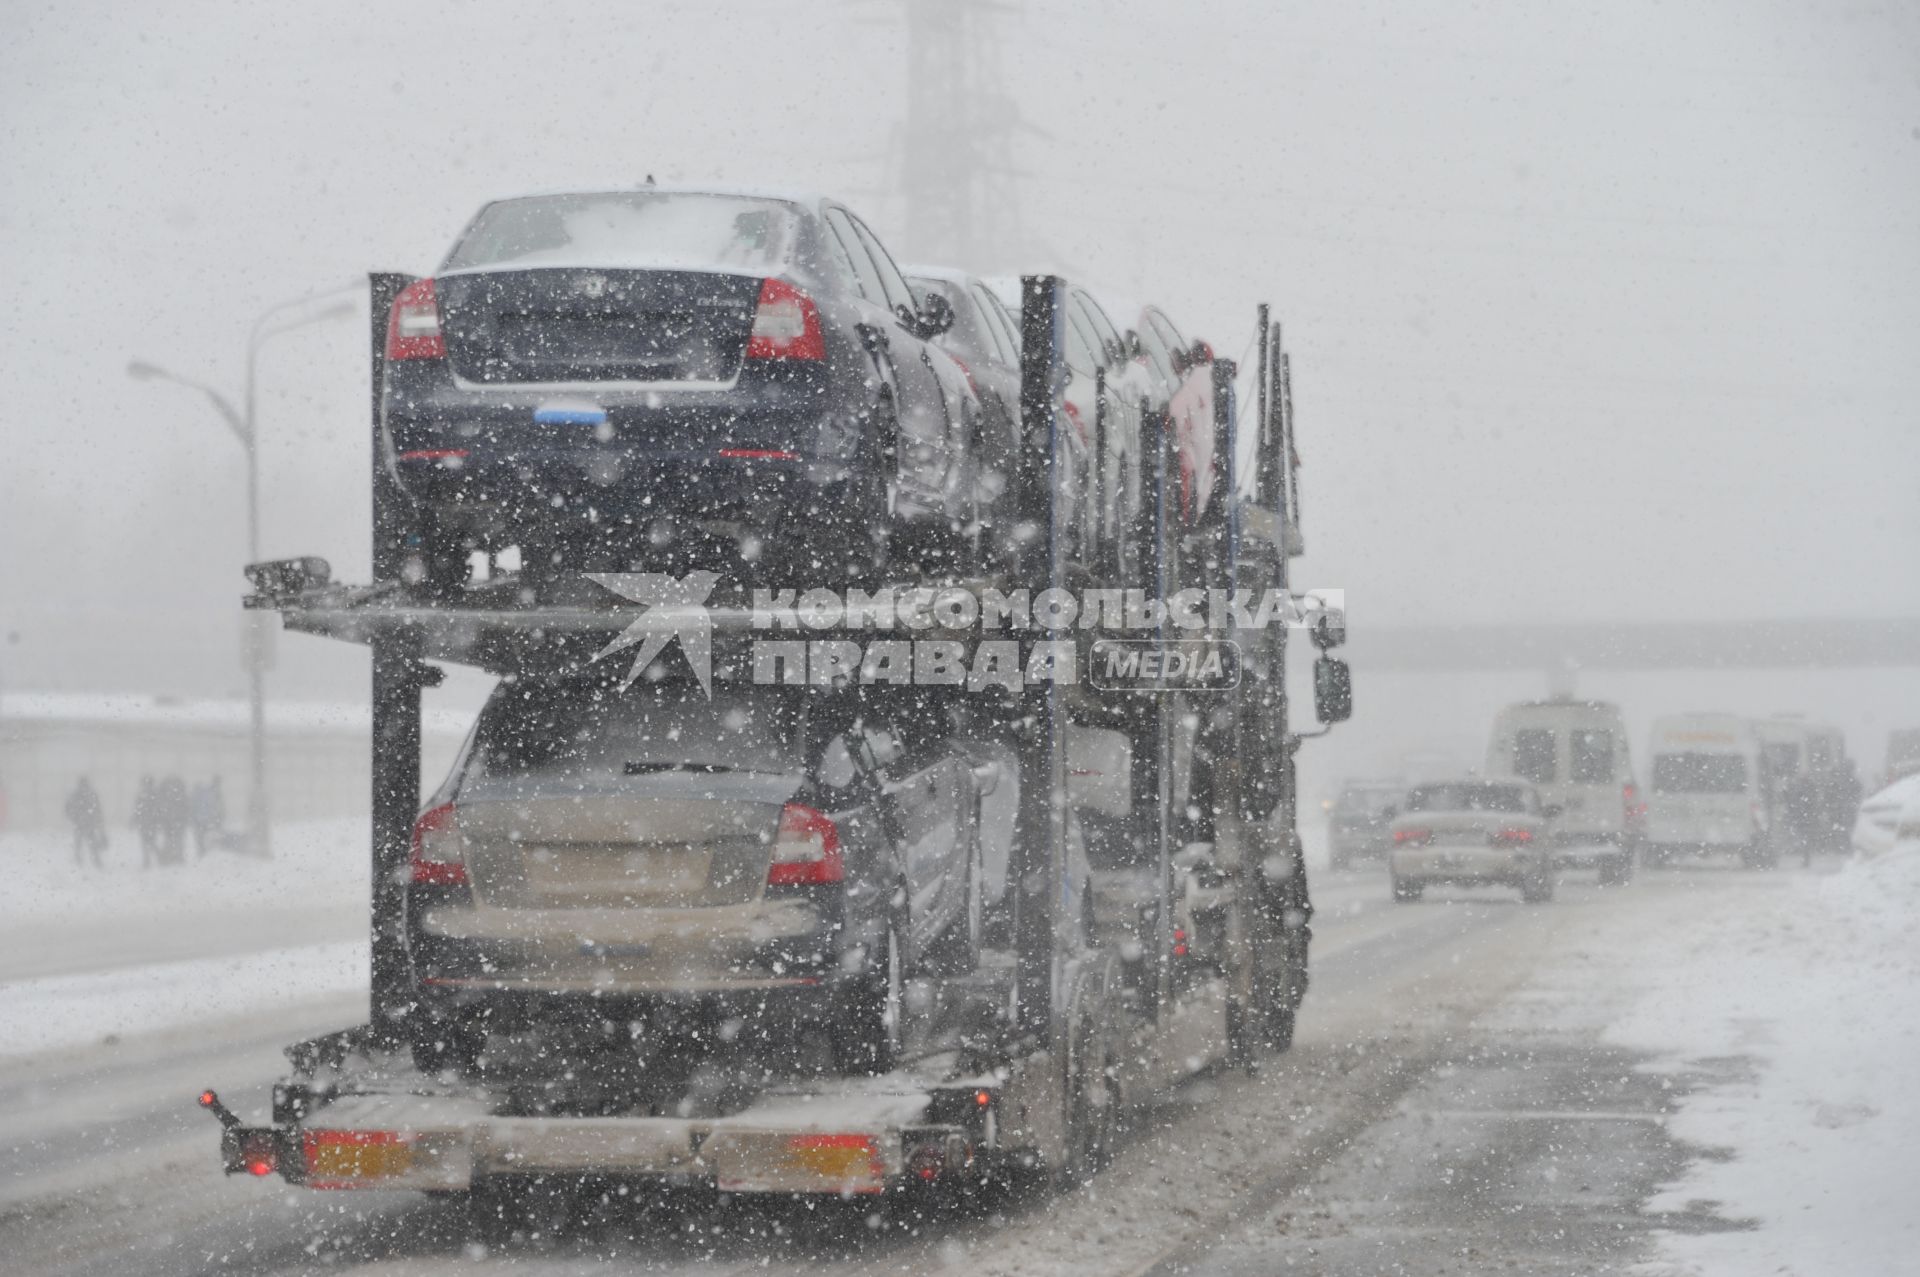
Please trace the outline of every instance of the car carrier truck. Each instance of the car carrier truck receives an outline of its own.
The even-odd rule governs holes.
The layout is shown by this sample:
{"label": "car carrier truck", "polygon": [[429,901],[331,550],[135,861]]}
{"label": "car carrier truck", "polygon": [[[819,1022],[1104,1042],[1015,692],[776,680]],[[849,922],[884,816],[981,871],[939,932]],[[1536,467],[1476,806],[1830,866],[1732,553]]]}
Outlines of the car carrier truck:
{"label": "car carrier truck", "polygon": [[[1136,597],[1225,599],[1227,606],[1160,610],[1120,638],[1085,626],[1044,633],[1084,675],[1002,685],[978,715],[1017,762],[1019,807],[1008,875],[1009,916],[966,971],[923,975],[893,1068],[867,1076],[801,1063],[762,1071],[723,1092],[583,1103],[550,1085],[531,1100],[509,1071],[423,1072],[408,1050],[407,1016],[416,1012],[403,920],[410,836],[421,807],[421,696],[448,663],[510,676],[589,660],[637,621],[631,602],[582,582],[556,596],[523,591],[511,572],[430,593],[408,582],[405,507],[378,455],[381,362],[388,310],[408,277],[372,275],[374,581],[361,587],[334,583],[324,562],[306,558],[251,565],[249,607],[278,612],[287,630],[366,645],[372,664],[371,990],[368,1022],[287,1048],[292,1073],[275,1086],[269,1121],[243,1119],[207,1089],[199,1102],[220,1120],[224,1170],[320,1189],[413,1189],[497,1203],[502,1186],[574,1179],[686,1185],[735,1194],[885,1194],[924,1184],[972,1184],[1027,1167],[1069,1182],[1092,1174],[1108,1151],[1122,1113],[1151,1106],[1195,1073],[1287,1047],[1306,984],[1311,907],[1298,835],[1287,661],[1302,634],[1323,650],[1313,669],[1317,718],[1331,725],[1351,710],[1347,667],[1324,651],[1345,637],[1340,613],[1289,593],[1288,566],[1300,543],[1289,377],[1278,329],[1261,306],[1253,411],[1240,423],[1232,364],[1215,365],[1220,502],[1186,522],[1168,499],[1169,441],[1149,439],[1145,540],[1152,577]],[[898,587],[1090,592],[1111,584],[1098,565],[1070,560],[1055,520],[1064,285],[1050,276],[1024,279],[1021,414],[1032,458],[1032,556],[992,581],[902,580]],[[753,600],[721,589],[700,608],[716,670],[739,669],[756,634]],[[1287,622],[1226,633],[1235,602],[1275,595],[1297,605]],[[1230,668],[1197,673],[1209,653]]]}

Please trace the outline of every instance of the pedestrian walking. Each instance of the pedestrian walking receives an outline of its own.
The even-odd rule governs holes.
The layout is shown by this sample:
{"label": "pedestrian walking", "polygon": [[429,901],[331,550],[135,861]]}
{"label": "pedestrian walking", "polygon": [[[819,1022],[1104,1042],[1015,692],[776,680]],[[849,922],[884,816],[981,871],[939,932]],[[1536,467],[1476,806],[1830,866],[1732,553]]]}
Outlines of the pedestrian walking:
{"label": "pedestrian walking", "polygon": [[75,864],[84,866],[90,861],[93,868],[103,868],[103,854],[108,845],[103,805],[88,776],[81,776],[66,801],[65,813],[73,828],[73,849]]}

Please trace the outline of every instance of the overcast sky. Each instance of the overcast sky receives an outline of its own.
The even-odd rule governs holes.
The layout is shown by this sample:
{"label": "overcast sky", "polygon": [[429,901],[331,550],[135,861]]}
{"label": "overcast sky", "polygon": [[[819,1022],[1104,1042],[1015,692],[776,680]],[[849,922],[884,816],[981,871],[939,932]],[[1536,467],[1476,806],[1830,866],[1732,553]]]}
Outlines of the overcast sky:
{"label": "overcast sky", "polygon": [[[1413,622],[1463,605],[1482,618],[1681,617],[1920,614],[1920,10],[1909,4],[1221,4],[1190,20],[1185,5],[1081,2],[997,11],[980,41],[1022,122],[1006,147],[1003,231],[971,266],[989,271],[1063,267],[1117,293],[1155,300],[1230,355],[1246,348],[1257,301],[1278,307],[1294,356],[1310,552],[1299,579],[1346,589],[1357,622]],[[13,686],[143,686],[205,692],[234,686],[243,481],[239,450],[197,396],[124,376],[136,355],[239,394],[248,326],[266,306],[382,268],[428,270],[479,202],[526,190],[671,180],[827,190],[864,209],[900,258],[921,258],[899,189],[910,90],[904,5],[877,0],[816,4],[437,5],[6,4],[0,70],[0,595],[1,679]],[[275,338],[260,365],[268,554],[325,553],[349,576],[366,570],[364,319],[340,319]],[[324,691],[360,677],[354,658],[305,641],[284,650],[276,687]]]}

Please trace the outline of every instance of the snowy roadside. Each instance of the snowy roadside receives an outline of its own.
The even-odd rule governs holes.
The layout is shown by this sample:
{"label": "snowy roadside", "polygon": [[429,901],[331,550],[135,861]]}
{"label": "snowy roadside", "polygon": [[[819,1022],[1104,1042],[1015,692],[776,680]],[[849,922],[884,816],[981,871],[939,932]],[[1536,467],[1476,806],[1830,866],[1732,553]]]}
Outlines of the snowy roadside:
{"label": "snowy roadside", "polygon": [[0,835],[0,864],[5,866],[4,885],[0,885],[0,925],[56,922],[75,927],[77,943],[86,943],[86,931],[124,920],[297,903],[315,907],[364,901],[367,889],[368,827],[364,817],[285,824],[274,828],[274,858],[267,862],[220,851],[197,860],[189,847],[186,864],[140,870],[138,845],[130,830],[116,828],[102,870],[76,866],[65,835]]}
{"label": "snowy roadside", "polygon": [[287,824],[276,831],[275,858],[267,863],[221,853],[164,869],[139,870],[131,836],[121,835],[103,870],[79,868],[63,840],[15,835],[0,840],[5,875],[0,901],[0,1057],[18,1057],[258,1013],[365,989],[368,981],[365,924],[368,827],[362,819]]}
{"label": "snowy roadside", "polygon": [[1734,1228],[1661,1234],[1661,1264],[1648,1271],[1712,1274],[1888,1274],[1912,1272],[1920,1231],[1912,1209],[1912,1181],[1920,1166],[1920,1095],[1910,1082],[1920,1052],[1920,847],[1893,854],[1849,863],[1834,875],[1783,873],[1765,878],[1700,871],[1697,889],[1655,906],[1629,910],[1569,936],[1566,949],[1537,973],[1513,1014],[1550,1018],[1562,1027],[1599,1030],[1603,1041],[1648,1055],[1647,1068],[1674,1077],[1677,1100],[1667,1130],[1706,1153],[1645,1205],[1656,1216],[1708,1209]]}
{"label": "snowy roadside", "polygon": [[19,981],[0,985],[0,1058],[27,1056],[296,1006],[366,989],[369,980],[367,943],[363,940],[260,952],[234,957],[154,964],[107,973]]}

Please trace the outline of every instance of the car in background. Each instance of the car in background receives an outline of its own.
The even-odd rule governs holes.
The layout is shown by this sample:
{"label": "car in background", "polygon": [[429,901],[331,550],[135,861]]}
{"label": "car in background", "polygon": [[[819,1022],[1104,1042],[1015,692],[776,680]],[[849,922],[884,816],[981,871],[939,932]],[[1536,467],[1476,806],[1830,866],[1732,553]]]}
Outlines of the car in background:
{"label": "car in background", "polygon": [[1530,785],[1512,780],[1467,779],[1418,784],[1406,792],[1404,809],[1390,824],[1391,849],[1388,859],[1394,901],[1405,903],[1420,901],[1426,887],[1438,883],[1465,885],[1503,885],[1517,888],[1527,904],[1551,901],[1557,880],[1556,858],[1548,841],[1549,824],[1538,792]]}
{"label": "car in background", "polygon": [[952,314],[933,342],[954,359],[969,378],[980,403],[979,438],[974,448],[978,506],[990,550],[1001,563],[1010,559],[1017,545],[1019,516],[1037,511],[1041,495],[1032,489],[1032,476],[1022,476],[1019,324],[982,280],[961,271],[940,267],[910,266],[903,268],[924,312],[934,314],[943,307]]}
{"label": "car in background", "polygon": [[648,187],[503,199],[482,207],[433,276],[412,281],[393,302],[387,334],[381,416],[386,465],[415,508],[413,575],[444,591],[465,583],[470,555],[517,547],[529,572],[560,562],[622,571],[638,566],[752,566],[829,581],[873,575],[892,553],[963,555],[974,520],[976,401],[965,374],[932,340],[937,330],[877,237],[849,208],[829,199]]}
{"label": "car in background", "polygon": [[1551,699],[1510,705],[1497,714],[1488,745],[1485,770],[1488,776],[1516,779],[1533,785],[1551,814],[1553,845],[1562,866],[1595,867],[1603,884],[1620,884],[1630,879],[1643,835],[1645,810],[1633,774],[1624,719],[1616,705],[1598,701]]}
{"label": "car in background", "polygon": [[1647,825],[1647,853],[1650,863],[1661,864],[1680,854],[1736,854],[1748,867],[1771,867],[1778,859],[1764,778],[1761,745],[1752,721],[1730,714],[1698,713],[1657,718],[1650,742],[1651,769]]}
{"label": "car in background", "polygon": [[1846,751],[1844,733],[1836,726],[1812,722],[1798,714],[1776,714],[1753,724],[1761,749],[1761,773],[1774,840],[1782,850],[1795,848],[1806,858],[1818,851],[1844,851],[1859,806],[1861,785]]}
{"label": "car in background", "polygon": [[408,944],[421,1012],[411,1018],[415,1058],[423,1069],[473,1071],[490,1032],[534,1030],[591,1037],[601,1023],[634,1024],[636,1037],[673,1039],[683,1053],[711,1043],[729,1020],[782,1029],[827,1028],[835,1061],[846,1072],[885,1070],[899,1057],[905,976],[937,960],[970,965],[977,957],[987,896],[978,834],[984,773],[940,709],[922,700],[809,695],[807,689],[720,683],[709,697],[692,682],[617,683],[580,677],[506,680],[489,699],[464,750],[414,826],[406,907]]}
{"label": "car in background", "polygon": [[1175,464],[1180,524],[1191,527],[1206,516],[1218,478],[1217,437],[1212,346],[1203,340],[1188,341],[1168,314],[1157,305],[1138,306],[1115,302],[1108,305],[1108,313],[1132,318],[1123,336],[1135,360],[1145,365],[1160,388],[1152,407],[1166,414]]}
{"label": "car in background", "polygon": [[1903,844],[1920,853],[1920,772],[1897,780],[1861,803],[1850,836],[1851,847],[1858,854],[1871,856],[1884,854]]}
{"label": "car in background", "polygon": [[1349,868],[1356,859],[1384,859],[1392,846],[1390,826],[1406,796],[1405,786],[1395,783],[1352,783],[1344,786],[1328,810],[1329,866],[1336,871]]}

